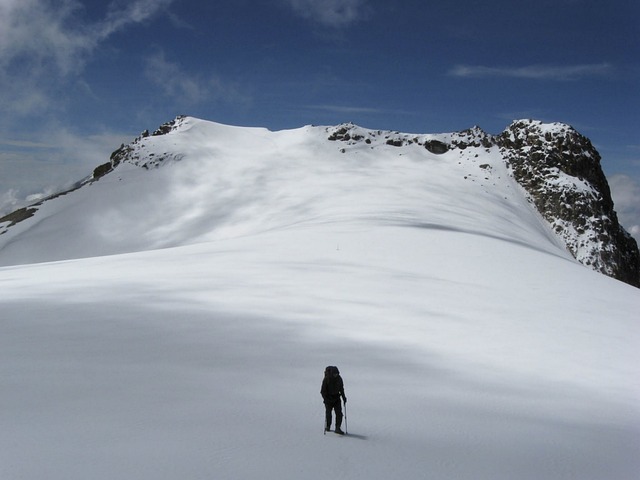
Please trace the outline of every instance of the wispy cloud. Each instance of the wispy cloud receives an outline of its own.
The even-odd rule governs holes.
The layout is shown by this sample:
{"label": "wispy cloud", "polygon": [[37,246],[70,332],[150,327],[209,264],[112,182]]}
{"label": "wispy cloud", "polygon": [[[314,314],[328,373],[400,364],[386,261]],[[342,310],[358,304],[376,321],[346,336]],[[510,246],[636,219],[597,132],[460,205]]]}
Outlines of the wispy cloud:
{"label": "wispy cloud", "polygon": [[367,18],[370,12],[370,9],[367,0],[281,0],[287,5],[297,14],[302,17],[320,24],[324,26],[338,28],[346,26]]}
{"label": "wispy cloud", "polygon": [[98,24],[99,28],[94,35],[97,39],[101,40],[122,29],[129,25],[143,22],[153,16],[158,12],[167,8],[175,0],[135,0],[122,9],[115,7],[115,3],[111,4],[107,17]]}
{"label": "wispy cloud", "polygon": [[600,63],[598,64],[586,64],[555,66],[551,65],[533,65],[517,67],[497,67],[477,65],[473,66],[469,65],[458,65],[449,71],[449,75],[462,78],[510,77],[514,78],[540,80],[565,81],[570,81],[590,77],[599,77],[608,75],[612,73],[613,67],[608,63]]}
{"label": "wispy cloud", "polygon": [[145,74],[149,80],[162,90],[163,94],[178,103],[182,104],[186,107],[200,103],[215,101],[220,101],[244,103],[249,101],[248,97],[240,92],[232,82],[225,81],[218,75],[210,75],[206,76],[201,74],[186,72],[179,63],[173,62],[166,59],[164,52],[159,51],[146,60]]}
{"label": "wispy cloud", "polygon": [[384,110],[377,108],[363,107],[351,106],[329,105],[307,105],[306,108],[314,110],[319,110],[336,113],[343,113],[350,114],[348,113],[365,114],[376,114],[383,113]]}
{"label": "wispy cloud", "polygon": [[116,3],[112,3],[103,19],[93,23],[86,22],[81,16],[82,4],[76,0],[1,0],[0,5],[0,87],[4,94],[0,99],[0,107],[7,112],[22,114],[30,114],[51,106],[55,97],[51,93],[55,86],[71,81],[81,73],[89,57],[107,37],[133,24],[143,22],[167,7],[173,0],[134,0],[123,8],[118,8]]}
{"label": "wispy cloud", "polygon": [[0,138],[0,146],[5,146],[19,148],[53,148],[54,145],[47,143],[37,142],[26,140],[16,140],[8,138]]}
{"label": "wispy cloud", "polygon": [[80,29],[74,21],[80,8],[79,4],[72,0],[62,0],[55,6],[45,0],[9,0],[0,3],[0,65],[4,68],[26,66],[39,69],[46,67],[58,74],[68,74],[79,61],[80,53],[94,47],[90,34]]}
{"label": "wispy cloud", "polygon": [[415,111],[411,111],[400,109],[377,107],[368,107],[353,105],[318,104],[304,105],[306,109],[341,115],[353,115],[363,117],[370,115],[375,115],[388,117],[400,115],[405,116],[413,116],[419,114]]}

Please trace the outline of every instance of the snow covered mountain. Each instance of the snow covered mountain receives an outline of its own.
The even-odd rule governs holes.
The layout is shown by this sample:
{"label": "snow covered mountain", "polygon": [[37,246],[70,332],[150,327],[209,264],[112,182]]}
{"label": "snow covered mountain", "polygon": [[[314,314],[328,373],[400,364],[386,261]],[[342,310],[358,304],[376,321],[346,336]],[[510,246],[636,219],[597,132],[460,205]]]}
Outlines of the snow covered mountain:
{"label": "snow covered mountain", "polygon": [[[134,478],[138,480],[255,479],[265,480],[345,478],[360,480],[431,478],[469,480],[631,480],[640,470],[640,322],[640,290],[580,265],[573,255],[598,255],[584,246],[593,242],[597,214],[573,233],[565,209],[540,208],[539,189],[567,188],[575,197],[557,196],[558,204],[581,201],[579,194],[597,198],[590,175],[544,162],[594,157],[582,142],[567,151],[546,150],[548,141],[568,145],[576,136],[565,126],[516,121],[502,136],[492,137],[477,129],[452,134],[416,135],[364,129],[351,124],[280,131],[225,126],[188,117],[181,117],[123,147],[73,190],[1,219],[0,253],[0,478],[67,480]],[[319,391],[326,365],[339,365],[348,396],[347,437],[321,434],[325,415]],[[550,174],[543,183],[528,182],[529,176],[546,168]],[[519,163],[527,152],[535,153],[536,167]],[[578,250],[568,250],[569,238],[577,239]]]}
{"label": "snow covered mountain", "polygon": [[[588,141],[569,126],[517,120],[501,136],[490,136],[477,127],[464,132],[435,135],[416,135],[368,130],[349,124],[332,127],[310,127],[282,132],[230,127],[181,116],[157,129],[151,136],[148,131],[113,153],[109,162],[96,168],[92,176],[78,183],[65,199],[57,195],[0,219],[0,265],[5,265],[85,257],[176,246],[304,222],[337,221],[335,210],[348,219],[357,218],[408,225],[441,224],[440,217],[453,205],[466,205],[456,218],[444,215],[454,223],[450,228],[493,230],[495,208],[518,215],[523,224],[532,224],[547,236],[552,232],[578,261],[596,270],[636,286],[640,286],[640,255],[634,239],[619,225],[598,154]],[[450,177],[448,196],[429,197],[430,183],[442,189],[442,182],[432,180],[434,174]],[[540,226],[535,212],[522,206],[522,196],[532,203],[549,224]],[[408,190],[407,185],[416,172],[425,177],[422,185]],[[514,221],[501,233],[508,237],[524,227]],[[160,168],[167,170],[150,176],[135,170]],[[488,197],[500,200],[489,205],[479,200]],[[40,246],[44,235],[48,246],[36,249],[34,241]],[[77,209],[91,209],[91,215],[81,215]]]}

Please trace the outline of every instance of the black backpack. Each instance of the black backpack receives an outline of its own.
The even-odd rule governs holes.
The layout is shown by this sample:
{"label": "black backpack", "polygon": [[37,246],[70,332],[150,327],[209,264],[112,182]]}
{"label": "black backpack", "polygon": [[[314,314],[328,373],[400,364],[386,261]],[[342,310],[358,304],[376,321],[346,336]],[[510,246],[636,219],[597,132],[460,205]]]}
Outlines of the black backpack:
{"label": "black backpack", "polygon": [[343,388],[343,383],[341,377],[340,377],[338,368],[335,366],[327,366],[325,369],[324,387],[324,391],[326,395],[333,396],[337,396],[342,392]]}
{"label": "black backpack", "polygon": [[340,372],[336,366],[327,366],[325,369],[325,374],[324,372],[325,377],[332,377],[335,375],[339,375]]}

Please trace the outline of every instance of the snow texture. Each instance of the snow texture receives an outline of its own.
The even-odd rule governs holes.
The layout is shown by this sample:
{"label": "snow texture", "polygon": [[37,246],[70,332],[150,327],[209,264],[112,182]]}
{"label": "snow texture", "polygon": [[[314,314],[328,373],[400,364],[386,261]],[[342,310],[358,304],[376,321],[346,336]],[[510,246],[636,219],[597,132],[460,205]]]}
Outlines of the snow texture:
{"label": "snow texture", "polygon": [[[164,135],[141,137],[135,146],[138,165],[125,160],[94,183],[42,204],[36,214],[0,234],[0,389],[0,479],[97,480],[130,479],[351,479],[632,480],[640,469],[639,290],[585,268],[573,259],[517,188],[496,148],[480,146],[432,154],[423,145],[428,140],[450,141],[436,135],[389,145],[390,132],[364,131],[362,140],[327,142],[332,128],[312,127],[280,132],[230,127],[185,117]],[[340,367],[347,396],[347,437],[322,434],[324,412],[319,391],[325,365]],[[145,159],[167,159],[142,169]]]}

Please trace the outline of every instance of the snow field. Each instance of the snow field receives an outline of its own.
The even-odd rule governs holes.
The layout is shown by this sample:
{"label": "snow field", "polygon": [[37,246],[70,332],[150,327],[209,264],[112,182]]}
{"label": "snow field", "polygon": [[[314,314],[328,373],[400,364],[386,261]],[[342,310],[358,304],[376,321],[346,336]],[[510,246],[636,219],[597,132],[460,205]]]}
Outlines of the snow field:
{"label": "snow field", "polygon": [[[285,235],[298,239],[291,248],[279,247],[284,236],[276,234],[127,255],[0,269],[3,315],[0,354],[3,389],[2,477],[7,478],[140,478],[323,478],[330,474],[346,478],[582,478],[630,478],[637,466],[638,384],[632,382],[637,356],[637,329],[628,312],[638,308],[635,290],[570,262],[516,245],[462,234],[390,228],[375,233],[368,249],[354,239],[355,251],[343,231],[339,251],[329,241],[321,255],[304,255],[303,233]],[[323,367],[334,363],[340,366],[346,383],[349,438],[321,435],[323,413],[319,389]],[[372,263],[373,246],[387,248],[389,236],[424,240],[443,254],[423,273],[405,249],[406,264],[382,257]],[[489,258],[499,250],[520,259],[520,267],[482,275],[485,265],[469,253],[457,262],[447,262],[457,236],[482,245]],[[555,264],[558,283],[549,285],[540,263]],[[513,280],[518,272],[527,280],[520,284]],[[604,309],[616,304],[618,308],[604,316]]]}

